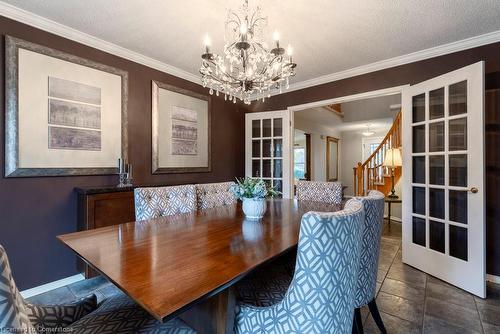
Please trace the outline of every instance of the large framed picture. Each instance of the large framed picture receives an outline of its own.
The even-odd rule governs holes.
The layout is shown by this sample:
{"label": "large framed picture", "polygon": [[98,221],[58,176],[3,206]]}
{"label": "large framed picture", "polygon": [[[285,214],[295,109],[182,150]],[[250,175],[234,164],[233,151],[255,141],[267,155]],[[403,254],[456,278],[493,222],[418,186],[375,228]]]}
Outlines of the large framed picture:
{"label": "large framed picture", "polygon": [[127,159],[127,109],[128,75],[125,71],[6,35],[6,90],[5,177],[16,177],[113,174],[117,172],[117,158]]}
{"label": "large framed picture", "polygon": [[182,89],[152,80],[152,174],[168,173],[209,172],[211,168],[210,113],[210,100],[207,96]]}

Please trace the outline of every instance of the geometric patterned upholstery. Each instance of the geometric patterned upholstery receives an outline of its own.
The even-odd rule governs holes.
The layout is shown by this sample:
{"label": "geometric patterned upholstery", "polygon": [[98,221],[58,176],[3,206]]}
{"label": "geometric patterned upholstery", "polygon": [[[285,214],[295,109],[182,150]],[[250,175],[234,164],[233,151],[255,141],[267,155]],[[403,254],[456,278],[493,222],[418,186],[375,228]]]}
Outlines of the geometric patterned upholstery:
{"label": "geometric patterned upholstery", "polygon": [[182,213],[186,213],[196,211],[196,187],[193,185],[182,185],[180,186],[154,187],[144,188],[137,188],[134,190],[135,208],[136,220],[144,220]]}
{"label": "geometric patterned upholstery", "polygon": [[342,201],[342,184],[339,182],[327,182],[305,181],[298,181],[296,189],[297,199],[302,200],[316,201],[335,204],[340,204]]}
{"label": "geometric patterned upholstery", "polygon": [[309,212],[303,215],[301,222],[296,264],[293,279],[283,299],[276,304],[266,307],[257,307],[250,305],[238,303],[236,312],[235,325],[235,333],[350,333],[352,329],[354,302],[354,291],[357,281],[357,272],[359,264],[362,225],[364,220],[364,212],[362,203],[356,199],[352,199],[347,202],[343,211],[333,212]]}
{"label": "geometric patterned upholstery", "polygon": [[116,333],[125,334],[133,334],[137,333],[146,334],[188,334],[195,333],[192,329],[179,319],[175,318],[165,323],[163,323],[153,318],[150,314],[135,303],[127,295],[121,294],[105,300],[97,310],[84,317],[65,329],[67,333],[76,334],[82,333],[89,334],[112,334]]}
{"label": "geometric patterned upholstery", "polygon": [[73,303],[65,305],[39,305],[26,303],[27,314],[31,322],[40,333],[43,329],[52,328],[63,328],[68,326],[90,313],[96,310],[98,306],[97,301],[97,297],[93,294],[78,300]]}
{"label": "geometric patterned upholstery", "polygon": [[[94,311],[87,314],[90,309],[94,309],[97,303],[95,295],[80,300],[73,304],[64,306],[45,306],[26,304],[20,294],[13,279],[5,250],[0,244],[0,333],[19,333],[34,334],[38,333],[34,326],[42,333],[100,334],[133,334],[137,333],[146,334],[191,334],[195,333],[190,327],[177,318],[165,323],[157,321],[124,294],[107,299]],[[69,325],[70,317],[76,320],[77,316],[83,316],[78,320]],[[34,321],[33,325],[30,321],[31,317]]]}
{"label": "geometric patterned upholstery", "polygon": [[233,204],[237,202],[237,200],[230,188],[236,184],[233,182],[223,182],[220,183],[196,184],[197,202],[198,206],[198,210],[202,210],[210,208]]}
{"label": "geometric patterned upholstery", "polygon": [[10,266],[5,249],[0,244],[0,333],[36,333],[35,329],[31,323],[28,317],[24,301],[18,290],[13,278]]}
{"label": "geometric patterned upholstery", "polygon": [[363,202],[365,213],[365,217],[363,226],[362,247],[361,252],[357,286],[355,298],[355,307],[358,308],[367,304],[374,299],[376,290],[376,282],[378,270],[378,263],[383,222],[384,206],[384,194],[372,189],[366,197],[356,197]]}

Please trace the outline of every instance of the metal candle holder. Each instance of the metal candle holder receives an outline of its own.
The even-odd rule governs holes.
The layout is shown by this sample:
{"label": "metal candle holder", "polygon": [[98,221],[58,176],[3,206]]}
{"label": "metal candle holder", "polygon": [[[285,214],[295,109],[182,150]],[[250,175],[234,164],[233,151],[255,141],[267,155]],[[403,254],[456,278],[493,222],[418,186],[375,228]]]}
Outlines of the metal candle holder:
{"label": "metal candle holder", "polygon": [[118,161],[118,167],[119,183],[116,187],[128,187],[132,186],[132,178],[133,180],[132,173],[132,166],[131,164],[127,164],[125,169],[125,163],[123,159],[119,158]]}

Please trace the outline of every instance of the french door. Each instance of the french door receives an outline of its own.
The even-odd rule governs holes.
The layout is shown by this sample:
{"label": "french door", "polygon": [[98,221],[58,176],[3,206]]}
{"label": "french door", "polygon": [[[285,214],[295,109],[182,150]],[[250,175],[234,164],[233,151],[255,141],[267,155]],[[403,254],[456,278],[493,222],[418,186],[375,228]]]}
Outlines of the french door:
{"label": "french door", "polygon": [[263,179],[270,185],[282,193],[284,198],[291,198],[290,183],[290,120],[289,111],[286,110],[282,111],[275,111],[252,113],[246,113],[246,126],[245,131],[246,145],[245,162],[246,168],[245,173],[247,177],[258,177]]}
{"label": "french door", "polygon": [[485,254],[484,147],[484,63],[480,62],[406,88],[403,93],[403,185],[402,189],[403,211],[403,262],[483,298],[486,294],[485,275]]}

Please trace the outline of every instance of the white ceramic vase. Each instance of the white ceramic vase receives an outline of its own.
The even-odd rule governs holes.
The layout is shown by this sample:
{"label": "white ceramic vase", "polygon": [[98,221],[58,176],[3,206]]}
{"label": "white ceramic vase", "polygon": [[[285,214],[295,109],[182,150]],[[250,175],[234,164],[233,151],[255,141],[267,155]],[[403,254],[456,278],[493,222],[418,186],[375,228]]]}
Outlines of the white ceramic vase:
{"label": "white ceramic vase", "polygon": [[266,207],[267,208],[265,199],[261,198],[243,198],[242,203],[242,208],[244,213],[247,218],[252,219],[261,219],[264,215],[266,211]]}

